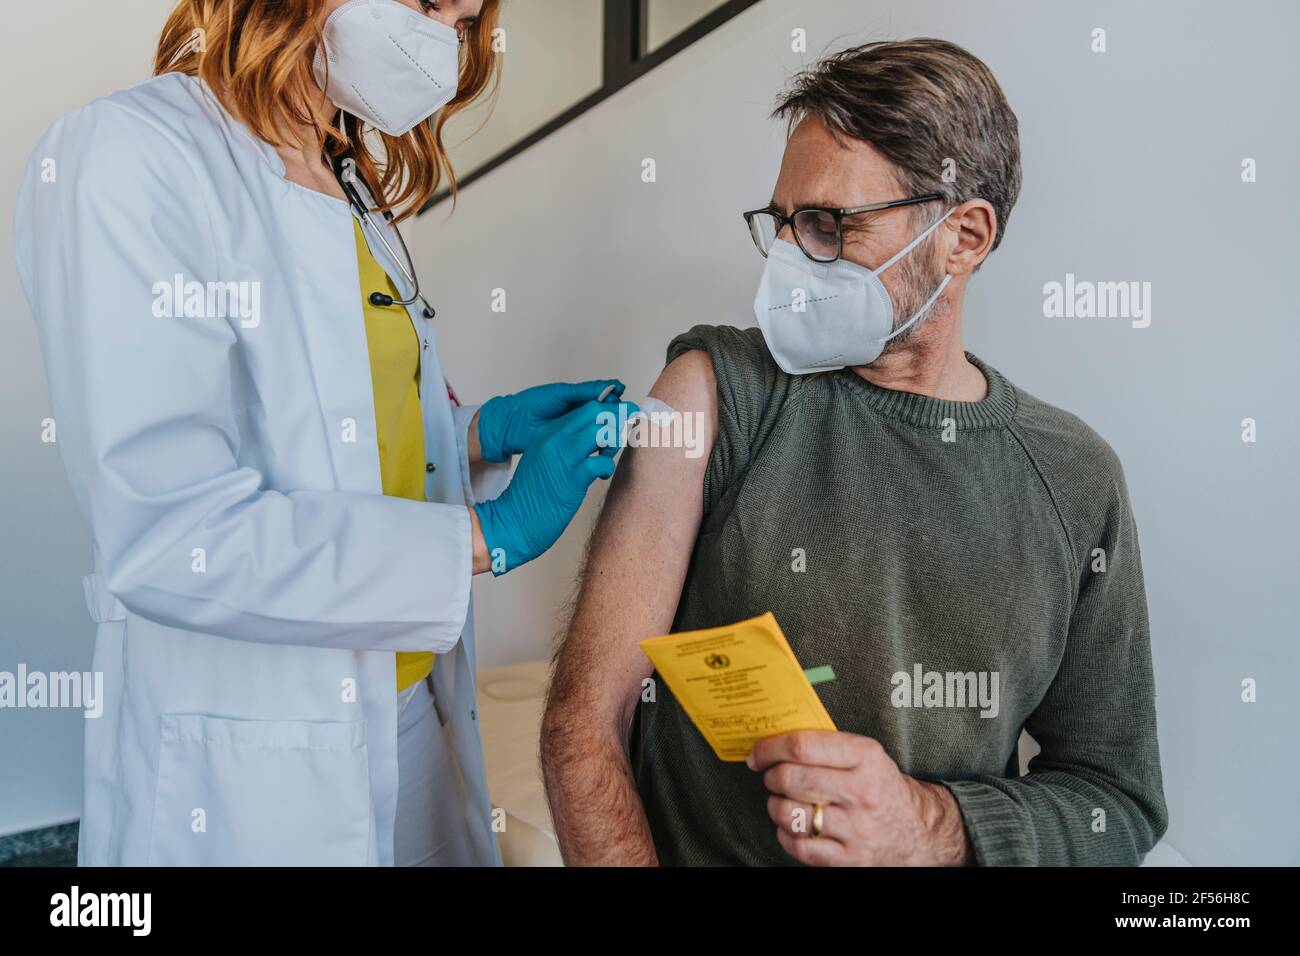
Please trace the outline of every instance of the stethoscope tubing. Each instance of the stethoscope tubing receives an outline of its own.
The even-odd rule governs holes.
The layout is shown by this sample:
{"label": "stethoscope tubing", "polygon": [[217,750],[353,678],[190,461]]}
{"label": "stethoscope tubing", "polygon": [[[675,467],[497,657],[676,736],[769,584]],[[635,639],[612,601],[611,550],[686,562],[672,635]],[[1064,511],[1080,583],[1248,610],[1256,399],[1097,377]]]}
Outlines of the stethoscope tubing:
{"label": "stethoscope tubing", "polygon": [[[423,301],[425,318],[431,319],[435,317],[435,311],[421,292],[419,280],[403,236],[389,212],[384,213],[385,219],[392,229],[403,254],[399,257],[374,219],[368,206],[350,177],[360,177],[360,173],[354,169],[349,176],[342,174],[342,161],[331,161],[330,165],[349,202],[361,221],[382,244],[390,260],[396,264],[413,291],[408,299],[394,299],[381,293],[372,293],[372,300],[379,295],[390,301],[375,304],[410,306]],[[371,187],[362,180],[368,192]]]}

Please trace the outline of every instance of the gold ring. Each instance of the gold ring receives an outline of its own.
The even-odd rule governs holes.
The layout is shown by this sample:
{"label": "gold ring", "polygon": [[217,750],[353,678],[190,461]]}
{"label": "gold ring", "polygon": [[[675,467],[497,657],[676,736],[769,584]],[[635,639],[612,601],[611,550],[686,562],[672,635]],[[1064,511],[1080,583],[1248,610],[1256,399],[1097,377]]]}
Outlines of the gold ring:
{"label": "gold ring", "polygon": [[823,831],[824,819],[824,811],[821,803],[814,803],[811,821],[811,837],[816,838],[820,837]]}

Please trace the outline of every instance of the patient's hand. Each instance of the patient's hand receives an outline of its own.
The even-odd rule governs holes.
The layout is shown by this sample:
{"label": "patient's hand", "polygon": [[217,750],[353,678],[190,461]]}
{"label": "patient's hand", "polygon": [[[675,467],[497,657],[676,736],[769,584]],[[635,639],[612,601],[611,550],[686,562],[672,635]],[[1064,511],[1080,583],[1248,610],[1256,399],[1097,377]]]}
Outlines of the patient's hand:
{"label": "patient's hand", "polygon": [[[751,769],[761,773],[769,791],[768,810],[782,847],[797,860],[811,865],[884,866],[915,865],[963,865],[969,862],[969,848],[961,813],[952,794],[944,787],[904,775],[876,739],[844,732],[800,731],[767,738],[758,742],[747,761]],[[822,806],[821,834],[813,837],[814,803]]]}

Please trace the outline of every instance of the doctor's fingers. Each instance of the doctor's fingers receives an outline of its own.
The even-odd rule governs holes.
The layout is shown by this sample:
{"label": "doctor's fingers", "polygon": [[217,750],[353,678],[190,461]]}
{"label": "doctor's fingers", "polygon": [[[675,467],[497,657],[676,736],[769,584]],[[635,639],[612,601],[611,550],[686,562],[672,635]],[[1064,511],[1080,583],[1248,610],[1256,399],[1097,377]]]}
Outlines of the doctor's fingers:
{"label": "doctor's fingers", "polygon": [[616,464],[613,458],[602,455],[589,456],[579,466],[588,476],[588,482],[597,478],[607,480],[612,476],[616,468]]}
{"label": "doctor's fingers", "polygon": [[619,405],[602,405],[593,400],[542,427],[535,436],[531,447],[534,454],[542,454],[554,461],[566,470],[578,474],[578,468],[590,469],[581,473],[586,479],[584,487],[597,477],[608,477],[614,470],[607,466],[587,465],[586,460],[598,451],[604,452],[606,446],[613,445],[608,454],[596,455],[613,464],[613,456],[618,452],[620,425]]}
{"label": "doctor's fingers", "polygon": [[566,411],[592,401],[603,402],[616,401],[623,396],[625,384],[616,379],[603,379],[572,383],[556,383],[554,396],[565,406]]}
{"label": "doctor's fingers", "polygon": [[559,419],[557,437],[566,442],[566,447],[573,453],[584,457],[605,448],[616,449],[622,446],[625,437],[624,428],[628,420],[639,408],[632,402],[602,403],[593,401],[580,406]]}

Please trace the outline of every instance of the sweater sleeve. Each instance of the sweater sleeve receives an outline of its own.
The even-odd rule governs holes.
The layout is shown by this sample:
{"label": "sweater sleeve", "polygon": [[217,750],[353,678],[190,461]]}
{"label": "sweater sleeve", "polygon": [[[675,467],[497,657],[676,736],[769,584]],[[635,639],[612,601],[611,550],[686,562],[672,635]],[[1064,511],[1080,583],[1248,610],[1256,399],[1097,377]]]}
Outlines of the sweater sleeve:
{"label": "sweater sleeve", "polygon": [[1081,576],[1064,653],[1053,682],[1024,727],[1042,748],[1021,778],[982,777],[946,784],[958,800],[978,865],[1137,865],[1166,830],[1167,818],[1159,760],[1149,625],[1136,527],[1119,463],[1107,446],[1104,458],[1086,473],[1097,477],[1075,493],[1053,489],[1068,514],[1075,504],[1095,516],[1091,521],[1064,522],[1074,551],[1082,559]]}
{"label": "sweater sleeve", "polygon": [[698,325],[672,340],[667,351],[668,364],[688,351],[701,350],[708,354],[714,371],[718,406],[718,433],[706,472],[703,491],[706,513],[711,512],[725,491],[743,474],[769,426],[768,411],[781,408],[784,393],[792,386],[791,378],[775,364],[758,329],[741,329],[729,326]]}

